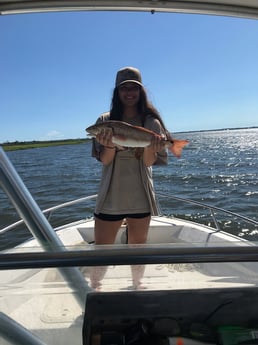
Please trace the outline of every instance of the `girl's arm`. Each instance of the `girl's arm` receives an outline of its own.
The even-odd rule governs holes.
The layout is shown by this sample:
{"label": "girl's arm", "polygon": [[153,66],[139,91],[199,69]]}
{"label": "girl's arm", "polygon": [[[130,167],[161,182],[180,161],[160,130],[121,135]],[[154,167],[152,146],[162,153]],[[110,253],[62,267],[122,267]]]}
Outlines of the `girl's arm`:
{"label": "girl's arm", "polygon": [[115,156],[116,152],[116,146],[113,144],[112,139],[112,132],[108,131],[108,132],[103,130],[101,133],[96,136],[96,140],[102,145],[103,145],[103,149],[101,150],[99,158],[103,165],[107,165],[111,163],[113,160]]}
{"label": "girl's arm", "polygon": [[161,138],[157,136],[153,138],[151,144],[148,146],[144,148],[143,156],[143,160],[144,164],[148,167],[153,165],[156,162],[157,158],[157,153],[163,150],[164,150],[164,145]]}

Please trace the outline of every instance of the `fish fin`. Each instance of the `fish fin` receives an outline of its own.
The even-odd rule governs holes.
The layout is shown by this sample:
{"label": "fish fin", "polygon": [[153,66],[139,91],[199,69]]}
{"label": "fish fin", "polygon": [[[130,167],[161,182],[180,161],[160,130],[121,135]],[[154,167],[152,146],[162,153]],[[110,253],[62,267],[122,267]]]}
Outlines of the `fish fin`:
{"label": "fish fin", "polygon": [[189,142],[188,140],[183,140],[173,139],[173,143],[170,147],[169,150],[178,158],[180,158],[182,153],[183,147],[190,143]]}

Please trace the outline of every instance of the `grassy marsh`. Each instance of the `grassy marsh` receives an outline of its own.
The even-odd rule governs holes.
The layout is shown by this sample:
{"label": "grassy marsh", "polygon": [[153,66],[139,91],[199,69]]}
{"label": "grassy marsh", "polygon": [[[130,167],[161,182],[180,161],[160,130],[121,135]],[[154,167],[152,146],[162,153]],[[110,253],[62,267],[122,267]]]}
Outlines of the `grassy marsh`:
{"label": "grassy marsh", "polygon": [[52,146],[69,145],[74,145],[78,144],[85,143],[91,139],[66,139],[68,140],[63,140],[43,141],[39,141],[21,142],[15,141],[17,142],[12,142],[4,143],[0,144],[4,150],[5,151],[23,150],[28,149],[39,148]]}

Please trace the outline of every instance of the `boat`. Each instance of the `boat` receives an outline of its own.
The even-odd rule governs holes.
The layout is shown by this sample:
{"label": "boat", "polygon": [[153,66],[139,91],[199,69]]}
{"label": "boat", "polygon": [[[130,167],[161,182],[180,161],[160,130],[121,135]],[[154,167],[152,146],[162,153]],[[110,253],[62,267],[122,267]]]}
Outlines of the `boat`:
{"label": "boat", "polygon": [[[50,217],[56,211],[95,199],[97,195],[90,195],[44,210],[40,209],[4,151],[0,147],[0,185],[14,206],[21,220],[0,230],[0,234],[14,232],[17,227],[24,224],[31,232],[32,237],[18,245],[1,251],[0,258],[0,345],[72,345],[150,344],[197,345],[208,344],[231,345],[258,343],[258,288],[258,249],[257,244],[228,232],[224,226],[229,223],[242,229],[258,229],[257,221],[223,209],[175,196],[159,195],[176,203],[190,204],[208,217],[206,223],[165,215],[152,217],[147,243],[143,245],[127,245],[127,223],[121,226],[115,244],[111,246],[95,246],[94,241],[94,220],[90,218],[66,222],[54,228],[50,225]],[[83,10],[158,11],[222,15],[258,19],[258,4],[257,0],[189,1],[106,0],[82,1],[5,1],[0,0],[0,15],[40,12]],[[91,288],[89,280],[90,270],[103,266],[108,267],[100,291]],[[144,265],[145,271],[143,280],[144,288],[137,290],[132,287],[131,266]]]}

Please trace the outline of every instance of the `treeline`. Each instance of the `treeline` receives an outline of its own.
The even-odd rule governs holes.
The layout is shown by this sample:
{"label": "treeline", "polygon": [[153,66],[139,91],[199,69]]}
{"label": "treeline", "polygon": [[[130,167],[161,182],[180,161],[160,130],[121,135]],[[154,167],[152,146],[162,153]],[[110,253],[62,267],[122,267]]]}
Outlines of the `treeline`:
{"label": "treeline", "polygon": [[1,145],[2,147],[5,151],[20,150],[35,148],[39,148],[52,146],[67,145],[73,145],[78,144],[85,143],[91,139],[85,138],[87,139],[69,139],[61,140],[41,141],[30,141],[22,142],[18,141],[2,143]]}

